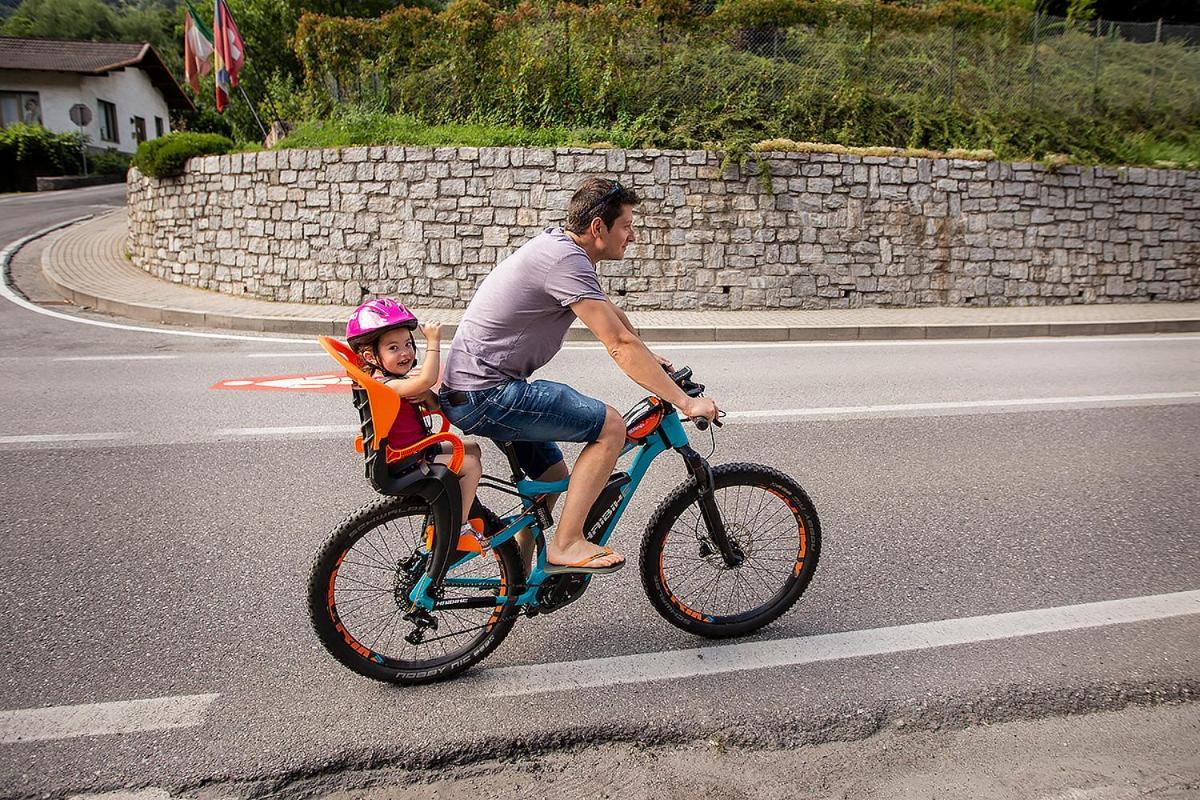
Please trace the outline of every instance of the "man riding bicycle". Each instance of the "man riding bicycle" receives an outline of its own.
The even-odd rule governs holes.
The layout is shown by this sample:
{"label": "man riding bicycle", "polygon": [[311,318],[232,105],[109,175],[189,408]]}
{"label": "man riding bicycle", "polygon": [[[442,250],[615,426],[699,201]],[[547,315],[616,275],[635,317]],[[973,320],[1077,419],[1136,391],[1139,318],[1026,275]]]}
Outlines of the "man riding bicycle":
{"label": "man riding bicycle", "polygon": [[622,260],[627,246],[635,240],[633,209],[641,201],[636,193],[613,179],[587,178],[571,198],[564,228],[548,228],[499,264],[483,281],[462,318],[445,363],[439,401],[448,419],[465,433],[512,443],[524,473],[539,481],[561,481],[568,473],[558,441],[587,442],[570,473],[568,492],[554,539],[547,544],[547,572],[607,573],[617,571],[626,561],[621,554],[586,541],[582,530],[585,518],[613,469],[625,440],[625,423],[617,409],[557,382],[527,379],[559,352],[573,319],[579,318],[604,346],[617,365],[636,383],[678,408],[685,416],[715,419],[719,410],[711,397],[688,397],[663,369],[670,362],[650,352],[624,314],[602,291],[594,266],[602,260]]}

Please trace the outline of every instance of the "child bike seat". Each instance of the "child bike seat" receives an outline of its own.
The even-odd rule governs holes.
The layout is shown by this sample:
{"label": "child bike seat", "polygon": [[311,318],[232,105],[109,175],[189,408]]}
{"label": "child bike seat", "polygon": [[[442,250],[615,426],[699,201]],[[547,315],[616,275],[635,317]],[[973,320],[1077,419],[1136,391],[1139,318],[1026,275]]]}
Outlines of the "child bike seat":
{"label": "child bike seat", "polygon": [[[363,363],[348,345],[331,337],[319,337],[319,343],[346,371],[353,382],[352,391],[354,405],[359,414],[361,431],[355,442],[356,449],[364,455],[367,479],[378,493],[389,496],[421,498],[429,504],[435,530],[426,572],[436,585],[443,577],[459,539],[461,495],[457,473],[464,459],[464,445],[458,436],[449,432],[449,423],[443,415],[440,430],[406,447],[394,448],[387,442],[387,436],[405,401],[392,390],[366,372]],[[435,463],[424,457],[427,448],[442,442],[451,443],[453,450],[449,466]]]}
{"label": "child bike seat", "polygon": [[452,445],[453,452],[449,469],[456,474],[460,468],[464,454],[464,447],[460,438],[449,431],[449,422],[440,414],[442,422],[439,431],[403,448],[394,448],[388,442],[386,437],[406,401],[385,385],[367,373],[361,360],[346,344],[331,337],[320,337],[319,343],[345,370],[354,383],[352,391],[354,405],[359,414],[362,433],[354,439],[356,450],[365,456],[367,478],[380,493],[387,495],[395,494],[395,479],[419,466],[426,448],[445,441]]}

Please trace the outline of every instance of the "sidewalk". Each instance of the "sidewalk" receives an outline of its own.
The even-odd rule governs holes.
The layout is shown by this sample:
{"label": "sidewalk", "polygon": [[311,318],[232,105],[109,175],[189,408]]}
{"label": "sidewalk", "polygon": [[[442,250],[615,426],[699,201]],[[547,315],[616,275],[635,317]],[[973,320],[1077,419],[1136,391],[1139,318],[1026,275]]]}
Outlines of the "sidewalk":
{"label": "sidewalk", "polygon": [[[982,308],[931,307],[904,309],[874,308],[814,311],[629,311],[628,316],[643,338],[652,341],[749,341],[980,338],[1200,331],[1200,302]],[[341,335],[352,307],[263,301],[187,287],[160,280],[135,267],[125,256],[126,218],[122,210],[70,227],[43,252],[43,267],[47,280],[75,305],[133,319],[175,325],[309,335]],[[460,309],[413,308],[419,318],[441,320],[449,336],[464,312]],[[573,340],[591,340],[591,333],[577,323],[568,336]]]}

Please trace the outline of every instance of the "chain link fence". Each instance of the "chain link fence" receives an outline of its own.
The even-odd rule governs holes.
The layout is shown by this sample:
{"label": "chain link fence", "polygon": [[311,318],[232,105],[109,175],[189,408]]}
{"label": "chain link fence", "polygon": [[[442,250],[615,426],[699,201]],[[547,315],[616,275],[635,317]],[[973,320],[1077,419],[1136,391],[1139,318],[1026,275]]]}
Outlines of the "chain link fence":
{"label": "chain link fence", "polygon": [[[788,95],[859,91],[878,96],[960,104],[977,109],[1013,110],[1022,107],[1057,110],[1075,115],[1136,113],[1147,121],[1169,123],[1200,119],[1200,27],[1100,20],[1081,22],[1038,15],[1025,24],[973,25],[969,28],[949,27],[921,31],[861,30],[847,26],[743,29],[727,36],[725,42],[731,49],[767,61],[772,71],[755,85],[744,83],[740,90],[757,93],[767,102],[787,102]],[[685,104],[704,104],[721,85],[682,86]],[[661,70],[671,48],[695,46],[695,37],[682,37],[677,41],[661,40],[656,69]],[[631,66],[649,61],[633,52]]]}
{"label": "chain link fence", "polygon": [[[1009,142],[1016,151],[1054,150],[1078,130],[1093,136],[1081,145],[1104,157],[1106,142],[1133,130],[1200,130],[1200,27],[1100,20],[1080,22],[1042,15],[972,19],[969,24],[886,26],[836,17],[821,24],[719,28],[698,20],[656,25],[602,17],[592,8],[573,15],[541,10],[497,25],[469,51],[443,35],[418,38],[404,53],[406,64],[391,61],[359,46],[322,46],[310,71],[317,91],[335,107],[364,102],[433,123],[481,121],[532,128],[559,126],[621,130],[633,144],[701,145],[738,136],[874,145],[955,147],[957,142]],[[384,52],[394,33],[380,29]]]}

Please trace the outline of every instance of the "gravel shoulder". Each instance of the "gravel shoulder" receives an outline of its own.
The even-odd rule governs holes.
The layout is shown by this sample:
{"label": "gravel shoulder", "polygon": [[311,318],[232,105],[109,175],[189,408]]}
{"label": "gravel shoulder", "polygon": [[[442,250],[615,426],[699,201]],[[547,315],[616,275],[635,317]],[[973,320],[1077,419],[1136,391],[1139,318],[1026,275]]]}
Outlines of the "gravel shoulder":
{"label": "gravel shoulder", "polygon": [[999,800],[1125,800],[1129,798],[1200,798],[1200,703],[1170,705],[977,726],[955,731],[888,728],[862,741],[827,743],[783,749],[751,749],[728,746],[716,738],[679,746],[645,748],[629,744],[613,744],[514,760],[493,761],[426,772],[343,775],[337,780],[363,788],[328,791],[306,786],[304,791],[326,800],[400,800],[478,796],[507,796],[571,798],[611,797],[686,800],[697,798],[783,798],[806,797],[895,800],[899,798],[995,798]]}

